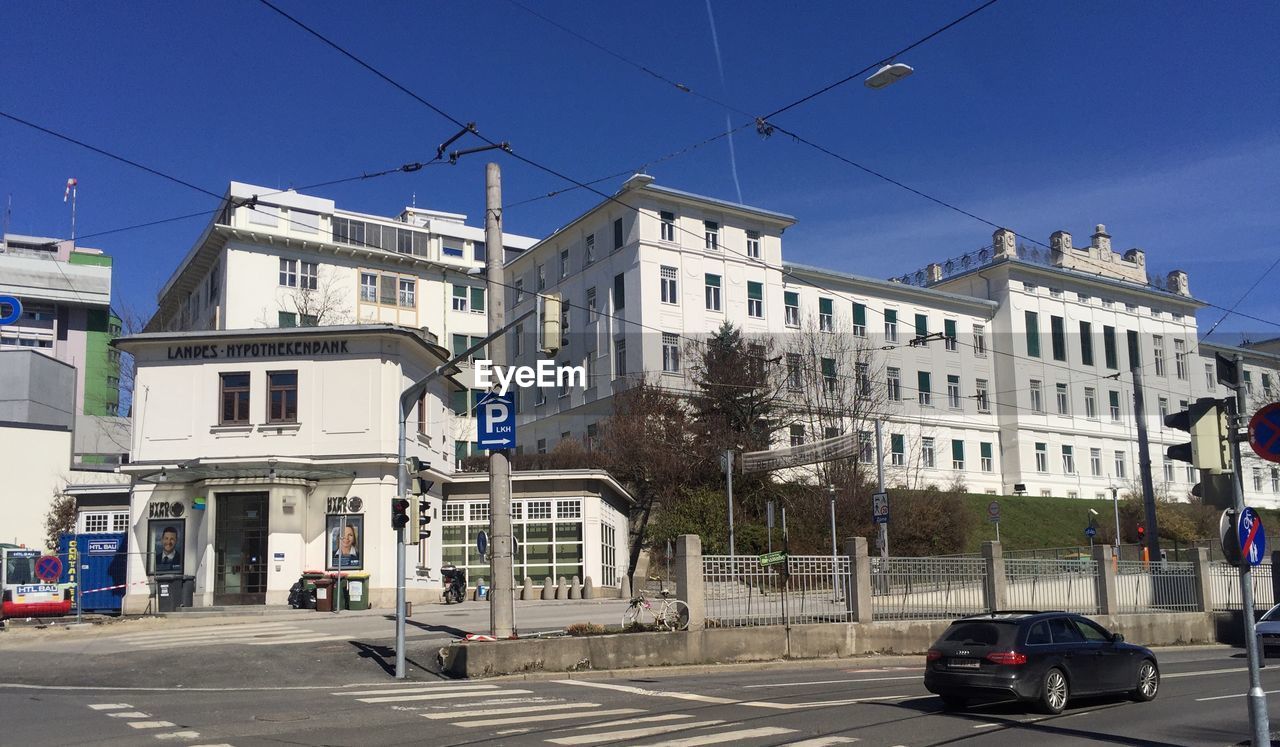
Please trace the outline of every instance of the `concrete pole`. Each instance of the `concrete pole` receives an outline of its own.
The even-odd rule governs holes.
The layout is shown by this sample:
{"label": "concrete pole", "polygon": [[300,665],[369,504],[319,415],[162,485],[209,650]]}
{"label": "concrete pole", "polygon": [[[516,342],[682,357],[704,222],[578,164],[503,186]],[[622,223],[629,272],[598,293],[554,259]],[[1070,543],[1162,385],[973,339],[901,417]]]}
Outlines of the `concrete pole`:
{"label": "concrete pole", "polygon": [[[882,435],[882,421],[878,418],[875,422],[875,429],[879,493],[886,493],[885,478],[884,457]],[[881,557],[886,560],[889,556],[888,531],[887,522],[879,525]]]}
{"label": "concrete pole", "polygon": [[1118,510],[1118,487],[1110,487],[1112,494],[1115,519],[1115,535],[1114,540],[1115,558],[1120,559],[1121,545],[1120,522]]}
{"label": "concrete pole", "polygon": [[729,555],[731,559],[731,566],[735,553],[734,515],[733,500],[733,471],[734,451],[726,450],[724,456],[724,464],[727,488],[728,526]]}
{"label": "concrete pole", "polygon": [[836,494],[834,485],[828,485],[830,509],[830,519],[831,539],[832,557],[833,565],[832,569],[833,597],[833,601],[839,600],[839,575],[838,570],[839,566],[836,530],[835,508]]}
{"label": "concrete pole", "polygon": [[[500,640],[514,636],[513,567],[509,453],[504,449],[489,451],[491,576],[490,605],[491,635]],[[488,163],[486,170],[486,199],[485,228],[488,322],[490,334],[503,329],[506,317],[505,294],[502,271],[503,245],[501,220],[502,210],[500,167],[495,163]],[[508,365],[505,336],[499,335],[488,344],[488,357],[496,367]]]}
{"label": "concrete pole", "polygon": [[[395,678],[402,679],[406,677],[406,654],[405,650],[406,618],[406,601],[405,578],[406,573],[405,552],[405,532],[402,527],[396,531],[396,645]],[[409,410],[402,399],[399,407],[398,428],[398,441],[397,498],[407,496],[409,481],[407,470],[407,445],[406,422]]]}
{"label": "concrete pole", "polygon": [[1133,365],[1131,372],[1133,381],[1135,416],[1138,439],[1139,472],[1141,480],[1145,510],[1146,524],[1146,535],[1151,561],[1160,560],[1159,536],[1153,483],[1151,473],[1151,463],[1145,415],[1144,396],[1141,367]]}

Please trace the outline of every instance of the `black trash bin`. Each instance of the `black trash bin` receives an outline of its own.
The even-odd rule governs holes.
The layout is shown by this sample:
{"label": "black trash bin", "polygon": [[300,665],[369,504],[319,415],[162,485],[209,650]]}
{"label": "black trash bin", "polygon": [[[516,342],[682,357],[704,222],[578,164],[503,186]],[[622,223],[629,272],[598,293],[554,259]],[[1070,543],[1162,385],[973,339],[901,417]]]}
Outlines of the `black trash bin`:
{"label": "black trash bin", "polygon": [[180,606],[182,591],[183,576],[179,574],[159,574],[154,577],[156,584],[157,612],[176,612]]}
{"label": "black trash bin", "polygon": [[194,606],[195,577],[191,575],[186,575],[182,577],[182,584],[181,607],[190,608]]}

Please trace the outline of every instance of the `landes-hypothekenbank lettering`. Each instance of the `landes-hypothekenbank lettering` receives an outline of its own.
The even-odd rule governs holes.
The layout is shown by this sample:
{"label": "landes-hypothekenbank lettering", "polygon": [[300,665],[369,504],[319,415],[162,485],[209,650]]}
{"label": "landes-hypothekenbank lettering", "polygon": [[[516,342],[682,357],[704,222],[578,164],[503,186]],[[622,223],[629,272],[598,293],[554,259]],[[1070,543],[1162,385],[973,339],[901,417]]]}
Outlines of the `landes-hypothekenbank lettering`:
{"label": "landes-hypothekenbank lettering", "polygon": [[256,343],[228,344],[223,346],[205,345],[169,346],[167,350],[168,360],[220,359],[235,359],[284,356],[291,357],[300,357],[348,354],[348,340]]}

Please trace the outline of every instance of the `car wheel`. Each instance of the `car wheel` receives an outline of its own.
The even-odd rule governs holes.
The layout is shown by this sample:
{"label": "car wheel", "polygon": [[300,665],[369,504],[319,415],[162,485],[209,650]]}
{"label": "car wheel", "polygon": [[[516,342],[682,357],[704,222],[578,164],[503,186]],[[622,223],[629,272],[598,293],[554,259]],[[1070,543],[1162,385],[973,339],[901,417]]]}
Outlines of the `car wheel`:
{"label": "car wheel", "polygon": [[1044,712],[1051,715],[1060,714],[1064,709],[1069,699],[1069,687],[1066,677],[1062,671],[1056,668],[1051,668],[1044,675],[1039,701],[1040,708]]}
{"label": "car wheel", "polygon": [[963,697],[951,695],[940,696],[943,704],[943,710],[948,711],[955,711],[964,710],[967,705],[967,699]]}
{"label": "car wheel", "polygon": [[1141,702],[1151,701],[1156,697],[1159,689],[1160,680],[1159,671],[1154,661],[1146,659],[1139,665],[1137,683],[1133,695],[1134,699]]}

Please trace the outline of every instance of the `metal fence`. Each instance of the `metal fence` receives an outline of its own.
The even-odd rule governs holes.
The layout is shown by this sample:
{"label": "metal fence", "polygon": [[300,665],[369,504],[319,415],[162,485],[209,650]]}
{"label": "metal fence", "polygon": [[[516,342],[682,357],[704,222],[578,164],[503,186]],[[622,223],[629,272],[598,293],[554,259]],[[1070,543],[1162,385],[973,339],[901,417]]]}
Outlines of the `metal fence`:
{"label": "metal fence", "polygon": [[[1213,611],[1229,611],[1242,609],[1240,573],[1237,567],[1224,563],[1215,562],[1210,565],[1210,595]],[[1272,567],[1271,563],[1264,563],[1251,569],[1251,586],[1253,593],[1255,610],[1260,614],[1276,604],[1274,593]]]}
{"label": "metal fence", "polygon": [[949,557],[930,558],[871,558],[872,618],[882,620],[901,619],[943,619],[981,613],[988,610],[985,587],[986,564],[983,558]]}
{"label": "metal fence", "polygon": [[756,556],[703,556],[704,592],[707,619],[717,627],[733,627],[851,621],[846,597],[850,575],[849,558],[842,556],[790,556],[788,563],[790,575],[785,578],[780,572],[782,566],[761,567]]}
{"label": "metal fence", "polygon": [[1004,563],[1007,582],[1005,603],[1007,608],[1025,610],[1062,610],[1084,614],[1098,614],[1100,610],[1096,588],[1097,562],[1090,559],[1038,559],[1006,558]]}
{"label": "metal fence", "polygon": [[1144,563],[1140,561],[1118,561],[1117,566],[1117,592],[1118,610],[1121,614],[1147,612],[1185,612],[1196,611],[1198,607],[1196,581],[1193,562]]}

